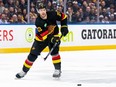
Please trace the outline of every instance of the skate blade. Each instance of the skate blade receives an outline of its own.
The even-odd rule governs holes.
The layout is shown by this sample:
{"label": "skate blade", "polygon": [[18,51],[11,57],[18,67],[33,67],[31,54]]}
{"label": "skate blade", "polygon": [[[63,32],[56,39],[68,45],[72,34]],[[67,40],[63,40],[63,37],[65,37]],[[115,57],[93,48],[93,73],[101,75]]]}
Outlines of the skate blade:
{"label": "skate blade", "polygon": [[23,78],[19,78],[15,77],[15,78],[13,79],[18,80]]}
{"label": "skate blade", "polygon": [[54,79],[60,79],[61,76],[53,76]]}
{"label": "skate blade", "polygon": [[18,80],[22,78],[20,78],[14,77],[16,78],[13,79]]}

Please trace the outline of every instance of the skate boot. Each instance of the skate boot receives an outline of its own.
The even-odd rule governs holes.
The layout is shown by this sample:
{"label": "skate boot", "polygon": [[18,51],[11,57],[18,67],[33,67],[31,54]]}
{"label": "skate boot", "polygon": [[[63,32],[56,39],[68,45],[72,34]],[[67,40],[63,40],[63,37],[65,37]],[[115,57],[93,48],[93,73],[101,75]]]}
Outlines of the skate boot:
{"label": "skate boot", "polygon": [[56,69],[53,74],[54,79],[55,78],[59,78],[61,75],[61,70],[58,70]]}
{"label": "skate boot", "polygon": [[16,74],[16,79],[20,79],[24,77],[26,74],[26,72],[22,71]]}

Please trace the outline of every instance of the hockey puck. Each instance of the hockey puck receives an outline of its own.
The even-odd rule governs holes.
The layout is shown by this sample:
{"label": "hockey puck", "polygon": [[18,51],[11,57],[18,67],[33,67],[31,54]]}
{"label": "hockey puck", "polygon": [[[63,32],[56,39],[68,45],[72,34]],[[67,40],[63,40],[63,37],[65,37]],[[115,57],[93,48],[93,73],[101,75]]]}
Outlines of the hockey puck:
{"label": "hockey puck", "polygon": [[82,86],[82,84],[77,84],[77,86]]}

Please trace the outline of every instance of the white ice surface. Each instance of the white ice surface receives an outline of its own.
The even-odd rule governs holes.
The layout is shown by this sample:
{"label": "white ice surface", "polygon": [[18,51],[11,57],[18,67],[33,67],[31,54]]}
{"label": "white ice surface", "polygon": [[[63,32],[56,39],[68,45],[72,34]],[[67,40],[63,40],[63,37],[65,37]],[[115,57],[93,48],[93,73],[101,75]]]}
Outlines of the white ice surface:
{"label": "white ice surface", "polygon": [[[0,87],[78,87],[77,84],[82,84],[82,86],[80,87],[116,87],[116,50],[99,50],[95,51],[91,50],[93,51],[74,51],[64,52],[60,52],[62,59],[62,75],[60,79],[54,79],[52,76],[54,69],[53,65],[52,64],[51,56],[45,61],[44,62],[40,55],[37,60],[35,62],[31,69],[24,78],[19,80],[15,80],[15,74],[21,71],[21,69],[26,58],[28,54],[29,53],[25,53],[7,54],[0,54]],[[47,53],[45,52],[41,54],[44,58],[45,57]]]}

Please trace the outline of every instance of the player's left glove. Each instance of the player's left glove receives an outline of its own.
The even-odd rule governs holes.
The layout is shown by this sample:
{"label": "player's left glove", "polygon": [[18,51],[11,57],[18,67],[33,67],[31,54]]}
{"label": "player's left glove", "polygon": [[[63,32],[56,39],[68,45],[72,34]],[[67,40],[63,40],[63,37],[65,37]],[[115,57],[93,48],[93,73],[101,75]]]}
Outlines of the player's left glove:
{"label": "player's left glove", "polygon": [[68,32],[68,27],[66,25],[62,25],[64,26],[61,26],[61,33],[64,37],[65,36],[67,35],[69,31]]}
{"label": "player's left glove", "polygon": [[51,41],[53,44],[58,43],[60,44],[59,36],[53,36],[51,39]]}

